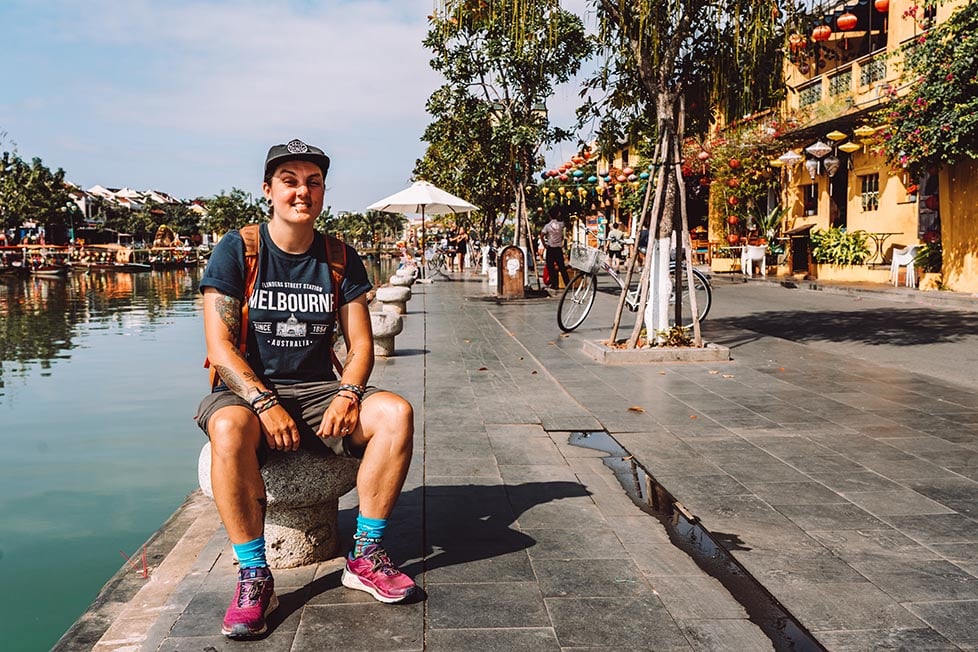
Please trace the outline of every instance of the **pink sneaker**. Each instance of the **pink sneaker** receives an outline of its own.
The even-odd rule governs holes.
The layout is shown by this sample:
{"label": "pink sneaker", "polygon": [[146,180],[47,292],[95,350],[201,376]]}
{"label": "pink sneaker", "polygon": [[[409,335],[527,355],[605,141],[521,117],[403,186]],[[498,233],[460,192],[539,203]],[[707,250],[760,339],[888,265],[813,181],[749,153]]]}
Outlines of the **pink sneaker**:
{"label": "pink sneaker", "polygon": [[397,603],[407,598],[414,592],[415,583],[395,566],[381,546],[371,543],[363,551],[362,555],[354,559],[348,559],[342,577],[342,584],[347,587],[368,592],[378,601],[386,603]]}
{"label": "pink sneaker", "polygon": [[246,568],[239,570],[239,576],[234,597],[225,614],[222,629],[223,634],[232,639],[253,637],[265,633],[267,629],[266,618],[278,605],[278,599],[274,592],[274,582],[271,572],[268,568]]}

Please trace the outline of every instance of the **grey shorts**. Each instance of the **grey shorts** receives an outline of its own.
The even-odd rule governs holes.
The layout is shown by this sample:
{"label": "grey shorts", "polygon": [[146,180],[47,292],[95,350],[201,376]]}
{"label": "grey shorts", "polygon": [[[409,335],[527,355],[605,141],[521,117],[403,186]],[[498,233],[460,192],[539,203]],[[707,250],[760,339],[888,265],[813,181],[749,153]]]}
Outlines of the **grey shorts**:
{"label": "grey shorts", "polygon": [[[270,384],[269,388],[273,390],[279,399],[280,403],[292,417],[298,427],[300,435],[300,448],[315,453],[324,454],[330,450],[337,455],[362,458],[364,451],[362,447],[352,446],[348,437],[323,439],[315,435],[325,411],[337,394],[339,385],[339,381],[326,381],[324,382],[308,382],[286,385]],[[207,434],[207,426],[212,415],[219,409],[229,406],[239,406],[251,409],[249,403],[230,390],[222,389],[208,394],[199,405],[195,419],[199,427]],[[262,437],[262,444],[258,458],[263,461],[268,451],[267,441]],[[367,387],[363,399],[382,390],[375,387]]]}

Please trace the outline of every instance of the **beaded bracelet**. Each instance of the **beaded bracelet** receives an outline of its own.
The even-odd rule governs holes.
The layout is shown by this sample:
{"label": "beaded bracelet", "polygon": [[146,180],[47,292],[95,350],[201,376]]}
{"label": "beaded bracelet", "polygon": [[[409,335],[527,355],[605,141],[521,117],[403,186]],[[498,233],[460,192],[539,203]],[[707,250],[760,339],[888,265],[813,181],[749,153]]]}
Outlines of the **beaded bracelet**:
{"label": "beaded bracelet", "polygon": [[254,397],[250,401],[250,406],[254,409],[259,402],[275,397],[274,393],[269,390],[265,390],[260,392]]}
{"label": "beaded bracelet", "polygon": [[351,384],[344,383],[339,385],[338,391],[343,390],[348,390],[355,394],[359,400],[362,400],[365,392],[365,388],[363,385]]}
{"label": "beaded bracelet", "polygon": [[279,404],[279,400],[275,397],[271,397],[263,403],[258,406],[253,408],[257,416],[271,408]]}
{"label": "beaded bracelet", "polygon": [[[354,402],[359,406],[361,402],[361,398],[355,395],[351,395],[347,394],[337,393],[337,397],[346,399],[350,400]],[[351,391],[353,390],[348,390]]]}

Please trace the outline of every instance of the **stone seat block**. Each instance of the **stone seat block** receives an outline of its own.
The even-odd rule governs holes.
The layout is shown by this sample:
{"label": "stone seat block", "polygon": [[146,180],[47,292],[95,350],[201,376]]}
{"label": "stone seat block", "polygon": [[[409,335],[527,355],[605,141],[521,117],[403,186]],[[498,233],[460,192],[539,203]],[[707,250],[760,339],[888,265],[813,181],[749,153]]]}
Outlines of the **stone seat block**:
{"label": "stone seat block", "polygon": [[391,286],[400,287],[410,287],[414,282],[414,277],[410,276],[395,274],[390,277],[389,282]]}
{"label": "stone seat block", "polygon": [[[265,530],[267,560],[272,568],[289,568],[317,563],[334,558],[340,551],[338,524],[338,499],[355,487],[359,460],[328,454],[322,455],[300,450],[293,452],[270,451],[261,473],[265,484],[267,503]],[[211,446],[209,441],[202,449],[198,461],[198,478],[203,494],[213,498],[211,482]]]}
{"label": "stone seat block", "polygon": [[371,312],[370,316],[374,340],[374,356],[389,357],[394,355],[394,339],[403,329],[403,318],[399,313],[386,312]]}
{"label": "stone seat block", "polygon": [[382,311],[387,312],[393,312],[400,315],[405,314],[407,301],[413,296],[409,287],[393,286],[385,286],[377,289],[375,299],[381,306]]}

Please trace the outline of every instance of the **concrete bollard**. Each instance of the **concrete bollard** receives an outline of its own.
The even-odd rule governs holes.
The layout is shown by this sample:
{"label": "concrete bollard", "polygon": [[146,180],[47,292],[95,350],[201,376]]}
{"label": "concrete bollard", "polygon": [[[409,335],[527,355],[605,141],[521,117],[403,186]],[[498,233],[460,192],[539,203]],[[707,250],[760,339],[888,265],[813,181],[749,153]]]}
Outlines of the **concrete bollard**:
{"label": "concrete bollard", "polygon": [[402,315],[406,313],[406,303],[411,297],[411,289],[407,287],[387,286],[378,288],[374,299],[380,304],[383,312],[393,312],[397,314]]}
{"label": "concrete bollard", "polygon": [[392,312],[371,312],[370,315],[374,341],[374,356],[389,357],[394,355],[394,339],[403,329],[403,317],[399,314]]}
{"label": "concrete bollard", "polygon": [[[359,461],[353,458],[341,457],[331,454],[319,455],[303,450],[285,453],[271,450],[261,472],[266,488],[267,507],[265,524],[266,556],[272,568],[289,568],[322,562],[336,557],[340,550],[338,523],[338,499],[355,487]],[[208,441],[201,451],[198,462],[198,478],[203,494],[213,498],[211,482],[211,445]]]}
{"label": "concrete bollard", "polygon": [[391,286],[400,287],[410,287],[414,282],[414,278],[410,276],[404,275],[400,275],[396,274],[390,277],[389,282]]}

